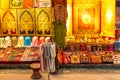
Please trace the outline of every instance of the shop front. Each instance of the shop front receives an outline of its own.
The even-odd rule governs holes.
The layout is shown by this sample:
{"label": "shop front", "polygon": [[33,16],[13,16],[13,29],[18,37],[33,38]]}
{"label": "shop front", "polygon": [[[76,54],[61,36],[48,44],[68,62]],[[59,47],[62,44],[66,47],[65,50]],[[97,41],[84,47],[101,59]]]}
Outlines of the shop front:
{"label": "shop front", "polygon": [[[81,1],[75,0],[67,0],[67,6],[68,16],[66,24],[67,24],[67,35],[65,38],[65,48],[61,50],[62,49],[58,49],[57,57],[60,64],[60,65],[64,66],[65,65],[70,65],[93,64],[119,64],[119,54],[120,56],[119,49],[119,43],[120,45],[119,38],[119,30],[116,25],[120,25],[116,23],[116,17],[120,18],[119,17],[119,13],[117,9],[116,11],[116,8],[119,8],[116,4],[117,1],[113,0],[88,0],[79,0]],[[115,14],[117,13],[118,15]]]}
{"label": "shop front", "polygon": [[[60,0],[8,0],[0,0],[0,22],[1,20],[0,27],[0,63],[18,63],[16,64],[23,63],[27,63],[40,62],[41,67],[40,67],[42,71],[49,69],[53,72],[55,72],[57,67],[58,66],[54,66],[58,64],[65,66],[64,65],[70,64],[71,65],[75,64],[79,65],[84,64],[118,64],[120,63],[120,59],[119,57],[120,55],[119,50],[120,52],[119,45],[120,45],[119,38],[120,40],[119,31],[119,8],[116,4],[116,0]],[[116,19],[116,15],[117,17],[117,22]]]}

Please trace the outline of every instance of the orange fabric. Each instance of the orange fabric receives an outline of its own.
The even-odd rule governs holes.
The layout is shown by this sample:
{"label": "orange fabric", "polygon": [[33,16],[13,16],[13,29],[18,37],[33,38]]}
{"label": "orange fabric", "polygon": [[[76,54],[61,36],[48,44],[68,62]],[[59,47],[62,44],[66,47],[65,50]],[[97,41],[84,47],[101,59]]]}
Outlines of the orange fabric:
{"label": "orange fabric", "polygon": [[33,0],[24,0],[24,8],[33,8]]}

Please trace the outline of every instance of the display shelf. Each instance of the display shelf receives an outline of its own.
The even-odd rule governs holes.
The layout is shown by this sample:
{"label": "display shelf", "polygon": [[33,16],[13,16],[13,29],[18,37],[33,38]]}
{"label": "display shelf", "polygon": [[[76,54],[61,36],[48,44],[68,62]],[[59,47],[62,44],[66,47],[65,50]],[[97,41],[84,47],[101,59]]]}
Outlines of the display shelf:
{"label": "display shelf", "polygon": [[0,48],[0,63],[26,63],[39,61],[39,55],[38,57],[39,53],[39,48],[37,47],[20,47],[16,48],[12,47],[7,47],[9,48]]}

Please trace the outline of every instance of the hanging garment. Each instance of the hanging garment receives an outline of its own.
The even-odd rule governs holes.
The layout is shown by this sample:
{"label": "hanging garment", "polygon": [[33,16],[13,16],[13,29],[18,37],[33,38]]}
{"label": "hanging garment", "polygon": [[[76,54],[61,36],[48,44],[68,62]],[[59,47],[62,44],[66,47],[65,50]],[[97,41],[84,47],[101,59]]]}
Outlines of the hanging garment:
{"label": "hanging garment", "polygon": [[0,40],[0,47],[3,48],[4,46],[4,39],[5,41],[4,37],[1,37]]}
{"label": "hanging garment", "polygon": [[54,38],[53,39],[55,43],[56,41],[57,45],[64,46],[65,48],[65,38],[67,30],[66,28],[66,24],[64,22],[58,21],[56,22],[53,23],[53,24]]}
{"label": "hanging garment", "polygon": [[8,35],[6,38],[5,36],[5,47],[10,47],[11,45],[11,39]]}
{"label": "hanging garment", "polygon": [[25,43],[24,41],[24,46],[30,46],[31,44],[31,38],[32,37],[29,36],[25,37],[25,41],[24,39]]}
{"label": "hanging garment", "polygon": [[50,47],[50,55],[51,59],[50,68],[51,72],[55,72],[56,70],[55,64],[56,52],[56,45],[55,44],[51,44]]}
{"label": "hanging garment", "polygon": [[24,8],[33,8],[33,0],[24,0]]}
{"label": "hanging garment", "polygon": [[39,49],[40,53],[39,57],[40,55],[40,65],[41,71],[45,71],[45,63],[44,52],[44,48],[42,44],[40,44]]}
{"label": "hanging garment", "polygon": [[17,37],[12,37],[11,40],[11,44],[13,47],[17,46],[18,42],[18,41]]}
{"label": "hanging garment", "polygon": [[45,44],[43,45],[44,49],[44,54],[46,62],[46,68],[49,73],[50,71],[50,45]]}
{"label": "hanging garment", "polygon": [[22,36],[21,35],[18,39],[18,47],[24,47],[24,37]]}

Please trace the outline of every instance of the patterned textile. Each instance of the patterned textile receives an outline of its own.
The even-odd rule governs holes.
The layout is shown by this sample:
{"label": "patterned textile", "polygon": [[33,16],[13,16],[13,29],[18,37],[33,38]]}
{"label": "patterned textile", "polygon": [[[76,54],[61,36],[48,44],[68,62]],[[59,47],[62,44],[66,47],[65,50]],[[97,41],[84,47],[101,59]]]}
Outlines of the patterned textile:
{"label": "patterned textile", "polygon": [[1,5],[0,3],[2,9],[8,9],[9,7],[9,0],[0,0]]}
{"label": "patterned textile", "polygon": [[51,28],[52,30],[51,25],[51,8],[37,8],[35,9],[36,17],[36,29],[37,35],[48,35],[46,36],[52,35]]}
{"label": "patterned textile", "polygon": [[10,8],[23,8],[23,0],[10,0],[9,4],[10,2]]}
{"label": "patterned textile", "polygon": [[53,7],[58,4],[63,4],[61,5],[67,6],[67,0],[51,0],[52,2],[52,7]]}
{"label": "patterned textile", "polygon": [[66,23],[67,15],[67,0],[52,0],[51,2],[52,4],[52,8],[53,6],[52,11],[52,17],[53,19],[52,18],[53,22],[56,21],[62,21]]}
{"label": "patterned textile", "polygon": [[2,14],[1,21],[1,26],[2,30],[0,31],[2,31],[2,35],[17,35],[17,19],[16,10],[14,9],[10,9],[6,10],[3,10],[1,16]]}
{"label": "patterned textile", "polygon": [[53,16],[55,20],[55,21],[59,21],[66,22],[67,16],[67,7],[66,7],[62,4],[59,4],[55,5],[53,9],[55,10],[53,10],[54,12],[54,16]]}
{"label": "patterned textile", "polygon": [[33,8],[33,0],[24,0],[24,8]]}
{"label": "patterned textile", "polygon": [[107,0],[107,2],[104,0],[102,0],[101,11],[101,33],[102,31],[101,36],[115,36],[115,23],[116,19],[115,21],[116,15],[115,17],[116,13],[115,11],[116,11],[115,7],[116,9],[115,4],[116,6],[116,0]]}
{"label": "patterned textile", "polygon": [[40,0],[34,0],[34,7],[39,7],[40,5]]}
{"label": "patterned textile", "polygon": [[99,8],[100,5],[99,0],[89,0],[91,1],[85,0],[78,0],[80,1],[73,2],[73,20],[72,18],[73,22],[72,20],[73,24],[73,34],[79,34],[83,33],[81,34],[88,33],[86,34],[94,33],[98,33],[100,29],[99,22],[100,18],[99,20],[100,16],[99,17],[100,12],[100,6]]}
{"label": "patterned textile", "polygon": [[34,7],[45,7],[43,8],[51,7],[51,3],[50,0],[34,0]]}
{"label": "patterned textile", "polygon": [[18,19],[19,27],[18,25],[19,29],[19,34],[26,35],[34,35],[35,32],[33,31],[35,30],[34,27],[34,9],[19,9],[18,12],[18,17],[19,21]]}

